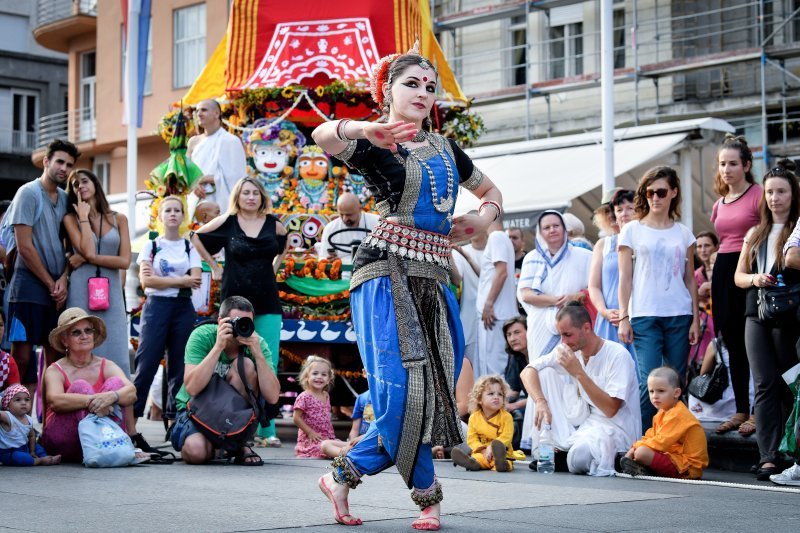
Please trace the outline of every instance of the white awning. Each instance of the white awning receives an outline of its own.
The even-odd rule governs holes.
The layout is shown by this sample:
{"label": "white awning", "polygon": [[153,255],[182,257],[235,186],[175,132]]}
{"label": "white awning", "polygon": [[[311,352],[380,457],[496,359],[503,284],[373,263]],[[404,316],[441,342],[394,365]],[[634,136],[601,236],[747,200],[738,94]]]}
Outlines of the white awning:
{"label": "white awning", "polygon": [[[509,214],[534,211],[550,208],[568,207],[573,200],[602,185],[602,164],[603,156],[600,132],[589,133],[475,148],[466,151],[475,164],[496,184],[503,194],[504,211]],[[614,169],[617,177],[642,167],[679,149],[688,137],[694,139],[699,131],[728,132],[735,129],[726,122],[718,119],[705,118],[615,130]],[[462,190],[458,198],[456,213],[464,213],[479,206],[479,200]]]}

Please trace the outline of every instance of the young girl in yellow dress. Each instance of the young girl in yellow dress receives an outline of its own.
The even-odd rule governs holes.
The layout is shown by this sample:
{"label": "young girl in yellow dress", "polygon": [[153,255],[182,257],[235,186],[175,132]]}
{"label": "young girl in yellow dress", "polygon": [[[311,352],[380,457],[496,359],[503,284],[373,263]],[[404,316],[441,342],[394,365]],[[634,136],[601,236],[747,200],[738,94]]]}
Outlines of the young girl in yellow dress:
{"label": "young girl in yellow dress", "polygon": [[514,427],[512,415],[505,409],[505,402],[510,390],[509,386],[503,378],[498,375],[487,375],[478,379],[470,393],[469,408],[472,414],[469,419],[467,444],[472,452],[469,456],[459,447],[454,447],[451,456],[455,464],[472,471],[487,470],[495,470],[499,472],[507,472],[513,469],[512,461],[515,457],[512,442]]}

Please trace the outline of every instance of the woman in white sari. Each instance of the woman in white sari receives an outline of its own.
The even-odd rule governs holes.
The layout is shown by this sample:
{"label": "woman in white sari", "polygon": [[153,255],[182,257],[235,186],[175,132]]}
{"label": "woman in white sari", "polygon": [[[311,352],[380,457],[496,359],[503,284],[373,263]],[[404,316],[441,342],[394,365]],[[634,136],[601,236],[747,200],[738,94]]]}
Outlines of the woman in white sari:
{"label": "woman in white sari", "polygon": [[562,214],[553,210],[547,210],[540,215],[537,225],[535,249],[528,253],[524,258],[518,285],[517,297],[527,313],[528,331],[527,335],[529,356],[533,359],[554,349],[559,338],[555,325],[555,314],[568,301],[584,298],[580,291],[587,289],[592,253],[587,250],[569,245]]}
{"label": "woman in white sari", "polygon": [[[568,301],[581,299],[585,296],[579,292],[587,289],[591,262],[592,252],[569,244],[564,220],[560,212],[548,209],[540,215],[537,225],[535,249],[528,253],[524,258],[518,285],[517,297],[527,314],[527,336],[529,357],[531,361],[552,351],[560,340],[556,327],[555,313]],[[530,449],[530,434],[534,420],[527,414],[532,411],[530,398],[523,423],[521,448]]]}

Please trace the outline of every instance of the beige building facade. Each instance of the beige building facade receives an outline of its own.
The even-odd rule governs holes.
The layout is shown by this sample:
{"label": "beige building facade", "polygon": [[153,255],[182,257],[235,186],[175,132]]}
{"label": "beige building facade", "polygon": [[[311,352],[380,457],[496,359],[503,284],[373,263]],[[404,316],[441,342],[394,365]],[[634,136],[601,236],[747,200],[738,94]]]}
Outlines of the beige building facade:
{"label": "beige building facade", "polygon": [[[108,194],[126,193],[127,126],[123,124],[124,38],[121,2],[88,0],[39,0],[38,26],[33,31],[38,44],[68,54],[68,112],[44,117],[40,120],[40,146],[56,137],[67,138],[76,143],[83,154],[79,165],[93,169],[104,182]],[[152,4],[151,23],[142,125],[138,130],[138,164],[137,189],[143,189],[145,180],[152,169],[168,156],[168,148],[157,132],[158,121],[186,92],[226,32],[229,0],[154,0]],[[44,152],[41,148],[33,154],[35,163],[40,161]]]}

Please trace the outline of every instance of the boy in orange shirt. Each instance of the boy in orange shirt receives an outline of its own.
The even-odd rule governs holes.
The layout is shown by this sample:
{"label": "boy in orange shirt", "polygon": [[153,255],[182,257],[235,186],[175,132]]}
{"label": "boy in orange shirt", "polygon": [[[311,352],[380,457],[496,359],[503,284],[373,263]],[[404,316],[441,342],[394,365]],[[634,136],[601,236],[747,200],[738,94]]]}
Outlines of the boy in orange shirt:
{"label": "boy in orange shirt", "polygon": [[652,426],[639,441],[635,442],[620,463],[623,472],[632,475],[649,475],[665,477],[699,479],[709,462],[705,432],[696,418],[680,400],[681,391],[678,374],[670,367],[660,367],[653,370],[648,377],[648,386],[650,401],[659,410],[654,417]]}

